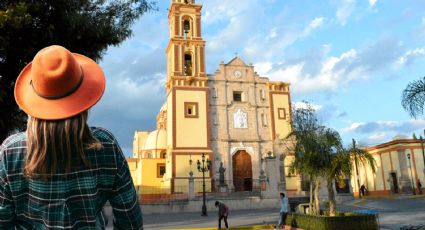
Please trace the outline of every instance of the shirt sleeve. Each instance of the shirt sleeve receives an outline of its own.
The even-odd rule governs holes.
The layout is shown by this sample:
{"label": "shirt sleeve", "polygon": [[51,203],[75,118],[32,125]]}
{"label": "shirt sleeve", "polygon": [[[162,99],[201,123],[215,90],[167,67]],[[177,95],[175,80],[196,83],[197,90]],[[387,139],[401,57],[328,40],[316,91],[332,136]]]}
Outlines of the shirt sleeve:
{"label": "shirt sleeve", "polygon": [[138,201],[138,197],[134,187],[130,172],[126,161],[119,146],[115,144],[114,148],[116,152],[117,156],[117,172],[111,196],[109,200],[113,210],[114,220],[114,229],[121,229],[125,230],[138,229],[143,229],[143,222],[141,209]]}
{"label": "shirt sleeve", "polygon": [[10,189],[10,185],[6,175],[6,171],[4,155],[2,148],[4,146],[1,146],[0,149],[0,229],[15,229],[15,208],[14,206],[12,194]]}

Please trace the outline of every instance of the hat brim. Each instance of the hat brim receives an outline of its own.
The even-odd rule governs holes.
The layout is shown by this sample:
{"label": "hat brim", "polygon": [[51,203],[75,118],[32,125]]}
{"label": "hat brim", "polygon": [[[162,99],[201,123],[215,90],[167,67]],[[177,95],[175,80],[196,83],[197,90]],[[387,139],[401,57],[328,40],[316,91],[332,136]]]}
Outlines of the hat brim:
{"label": "hat brim", "polygon": [[21,72],[16,81],[14,93],[17,104],[24,112],[33,117],[46,120],[57,120],[69,118],[89,109],[99,101],[103,94],[105,89],[105,77],[103,72],[99,65],[91,59],[83,55],[72,53],[82,68],[84,75],[82,82],[78,89],[70,95],[57,99],[48,99],[41,97],[35,93],[30,83],[31,79],[31,71],[32,63],[29,63]]}

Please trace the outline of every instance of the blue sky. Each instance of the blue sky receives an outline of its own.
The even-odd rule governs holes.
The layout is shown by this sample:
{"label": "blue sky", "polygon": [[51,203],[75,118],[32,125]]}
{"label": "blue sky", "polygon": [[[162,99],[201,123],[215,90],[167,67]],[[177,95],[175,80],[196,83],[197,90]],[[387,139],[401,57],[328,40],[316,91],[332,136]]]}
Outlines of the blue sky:
{"label": "blue sky", "polygon": [[[295,0],[203,0],[197,2],[203,4],[202,17],[202,34],[206,44],[206,64],[208,73],[214,73],[221,61],[228,62],[237,54],[247,63],[252,63],[260,75],[275,80],[291,83],[292,102],[300,107],[303,100],[311,102],[317,110],[318,115],[324,124],[339,131],[346,145],[353,138],[365,145],[373,145],[391,140],[396,135],[406,135],[410,137],[415,131],[419,137],[425,127],[425,119],[412,119],[403,109],[400,102],[401,93],[408,83],[425,76],[425,2],[417,0],[393,1],[371,0],[329,0],[317,1]],[[154,130],[156,125],[156,115],[165,99],[165,74],[166,69],[165,48],[168,42],[168,25],[167,10],[172,0],[163,0],[158,3],[158,11],[149,12],[133,25],[134,36],[117,47],[110,47],[100,63],[107,77],[107,87],[104,97],[91,111],[91,124],[108,128],[116,135],[126,154],[131,155],[132,141],[135,130]]]}

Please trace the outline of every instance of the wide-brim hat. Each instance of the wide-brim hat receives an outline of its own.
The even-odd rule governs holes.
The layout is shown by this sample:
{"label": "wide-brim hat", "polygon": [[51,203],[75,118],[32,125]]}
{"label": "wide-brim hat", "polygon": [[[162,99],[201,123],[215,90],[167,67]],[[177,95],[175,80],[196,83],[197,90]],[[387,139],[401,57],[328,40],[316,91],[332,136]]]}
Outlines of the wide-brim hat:
{"label": "wide-brim hat", "polygon": [[73,53],[61,46],[53,45],[40,50],[35,56],[32,62],[27,65],[21,72],[16,81],[14,94],[16,102],[24,112],[33,117],[46,120],[54,120],[65,119],[71,117],[89,109],[99,101],[103,94],[105,89],[105,77],[103,71],[97,63],[84,55]]}

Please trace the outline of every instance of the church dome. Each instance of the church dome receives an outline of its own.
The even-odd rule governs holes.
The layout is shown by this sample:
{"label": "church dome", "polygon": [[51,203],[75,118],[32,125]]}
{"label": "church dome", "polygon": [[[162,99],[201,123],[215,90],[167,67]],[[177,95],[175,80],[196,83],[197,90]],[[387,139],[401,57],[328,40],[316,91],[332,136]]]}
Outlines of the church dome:
{"label": "church dome", "polygon": [[142,150],[149,150],[166,149],[167,147],[167,137],[166,132],[164,129],[160,129],[151,132],[146,139],[143,146]]}

